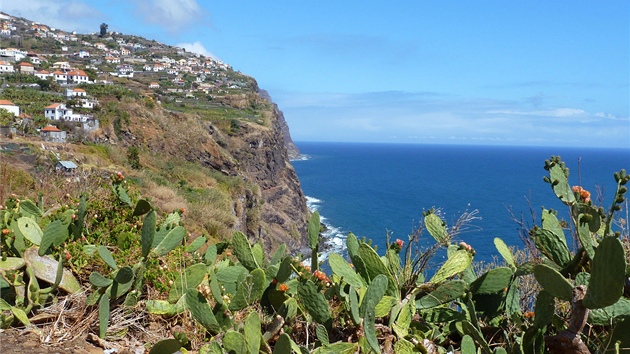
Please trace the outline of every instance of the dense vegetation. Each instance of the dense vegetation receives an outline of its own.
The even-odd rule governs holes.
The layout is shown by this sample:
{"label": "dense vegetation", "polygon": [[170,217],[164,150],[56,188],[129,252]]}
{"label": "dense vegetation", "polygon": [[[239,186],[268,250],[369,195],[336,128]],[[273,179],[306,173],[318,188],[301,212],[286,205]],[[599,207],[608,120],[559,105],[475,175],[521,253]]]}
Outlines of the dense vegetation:
{"label": "dense vegetation", "polygon": [[[140,199],[120,172],[81,196],[63,196],[47,209],[42,195],[36,202],[10,195],[0,210],[2,257],[0,264],[0,325],[4,328],[13,326],[48,325],[61,317],[74,328],[90,331],[111,342],[138,331],[156,321],[172,329],[172,338],[158,342],[155,338],[144,339],[152,353],[173,353],[183,347],[200,353],[305,353],[353,353],[357,352],[442,353],[459,350],[463,353],[545,353],[624,352],[630,350],[630,294],[623,288],[629,276],[627,220],[614,217],[626,202],[625,195],[630,177],[623,170],[615,174],[617,188],[609,211],[593,206],[589,192],[568,182],[568,171],[559,158],[552,157],[545,165],[552,190],[569,211],[569,220],[559,219],[555,210],[542,210],[542,223],[528,231],[534,247],[530,253],[509,249],[501,239],[495,239],[495,245],[504,262],[480,269],[474,263],[475,250],[469,245],[453,243],[454,227],[448,227],[434,211],[424,214],[424,228],[437,243],[431,249],[418,249],[419,233],[390,243],[380,256],[370,242],[350,234],[346,242],[350,262],[335,253],[326,260],[331,273],[326,275],[319,260],[320,228],[319,216],[315,212],[309,223],[310,262],[288,255],[284,244],[268,259],[259,244],[251,244],[243,233],[235,232],[230,241],[211,242],[206,234],[193,236],[183,228],[188,211],[181,209],[164,215],[146,199]],[[426,263],[440,247],[447,250],[448,258],[427,280]],[[90,315],[81,317],[58,306],[68,300]],[[564,236],[568,229],[580,248],[571,251]]]}

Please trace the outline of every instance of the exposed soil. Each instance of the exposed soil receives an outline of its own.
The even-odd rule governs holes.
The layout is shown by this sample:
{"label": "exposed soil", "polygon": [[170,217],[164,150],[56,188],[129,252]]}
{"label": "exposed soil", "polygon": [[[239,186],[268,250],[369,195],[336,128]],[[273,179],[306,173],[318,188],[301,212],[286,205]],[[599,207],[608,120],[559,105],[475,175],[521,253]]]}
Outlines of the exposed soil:
{"label": "exposed soil", "polygon": [[[39,334],[32,330],[25,330],[10,329],[0,331],[0,352],[4,354],[32,353],[43,354],[105,354],[103,348],[98,347],[87,341],[87,336],[78,337],[62,343],[43,343]],[[128,349],[125,353],[131,353]],[[121,350],[116,353],[123,353]]]}

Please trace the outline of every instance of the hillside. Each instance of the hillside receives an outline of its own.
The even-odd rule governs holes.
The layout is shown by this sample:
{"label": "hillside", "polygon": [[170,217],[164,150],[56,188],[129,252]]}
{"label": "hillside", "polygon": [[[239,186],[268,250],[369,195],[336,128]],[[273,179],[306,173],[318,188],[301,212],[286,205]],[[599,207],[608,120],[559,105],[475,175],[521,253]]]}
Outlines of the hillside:
{"label": "hillside", "polygon": [[[255,80],[232,69],[228,64],[145,38],[113,32],[86,34],[69,33],[21,18],[6,15],[0,26],[0,70],[4,83],[0,95],[0,100],[10,101],[7,110],[19,107],[19,115],[0,110],[0,120],[5,129],[2,136],[1,173],[6,183],[0,191],[2,199],[13,193],[36,198],[37,194],[51,196],[47,203],[55,204],[65,193],[77,197],[111,173],[122,172],[132,183],[131,189],[146,197],[164,214],[184,208],[187,227],[194,234],[222,240],[236,230],[246,233],[252,241],[260,241],[269,250],[284,242],[294,251],[304,246],[308,212],[298,179],[290,163],[287,148],[294,155],[299,153],[292,142],[282,113],[265,91],[260,90]],[[65,143],[43,136],[42,128],[51,124],[66,133]],[[73,162],[78,166],[71,176],[53,172],[59,160]]]}

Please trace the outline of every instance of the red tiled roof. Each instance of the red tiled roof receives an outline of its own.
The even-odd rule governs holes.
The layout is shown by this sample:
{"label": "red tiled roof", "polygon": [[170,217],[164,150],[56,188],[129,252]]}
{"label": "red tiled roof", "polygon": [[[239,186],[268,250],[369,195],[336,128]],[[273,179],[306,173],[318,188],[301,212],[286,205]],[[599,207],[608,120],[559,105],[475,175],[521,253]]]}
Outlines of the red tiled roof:
{"label": "red tiled roof", "polygon": [[20,66],[28,66],[32,67],[33,65],[27,62],[21,62],[17,65]]}
{"label": "red tiled roof", "polygon": [[61,130],[54,126],[50,125],[45,127],[40,131],[47,132],[60,132]]}
{"label": "red tiled roof", "polygon": [[84,71],[80,70],[73,70],[69,72],[68,71],[67,75],[72,76],[88,76]]}
{"label": "red tiled roof", "polygon": [[11,101],[5,100],[0,100],[0,105],[9,105],[14,106],[14,105]]}
{"label": "red tiled roof", "polygon": [[54,109],[60,106],[62,104],[58,103],[54,103],[44,108],[50,109]]}
{"label": "red tiled roof", "polygon": [[74,88],[73,91],[76,92],[85,92],[85,90],[80,88]]}

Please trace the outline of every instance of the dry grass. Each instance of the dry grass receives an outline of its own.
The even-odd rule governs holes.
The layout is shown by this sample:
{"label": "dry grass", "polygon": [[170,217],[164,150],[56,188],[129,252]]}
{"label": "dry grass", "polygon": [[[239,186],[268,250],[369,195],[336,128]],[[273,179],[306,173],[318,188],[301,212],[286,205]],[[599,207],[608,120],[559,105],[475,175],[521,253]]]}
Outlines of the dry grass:
{"label": "dry grass", "polygon": [[188,204],[184,198],[176,193],[174,190],[166,186],[159,185],[152,181],[146,181],[144,184],[144,196],[152,202],[153,206],[165,212],[172,212],[183,208],[187,210],[189,209]]}

